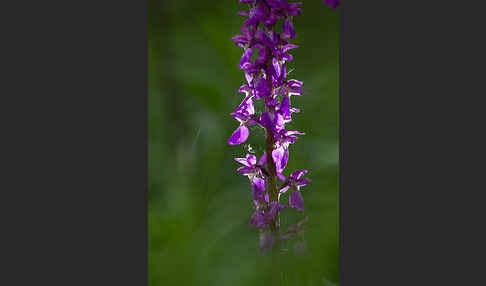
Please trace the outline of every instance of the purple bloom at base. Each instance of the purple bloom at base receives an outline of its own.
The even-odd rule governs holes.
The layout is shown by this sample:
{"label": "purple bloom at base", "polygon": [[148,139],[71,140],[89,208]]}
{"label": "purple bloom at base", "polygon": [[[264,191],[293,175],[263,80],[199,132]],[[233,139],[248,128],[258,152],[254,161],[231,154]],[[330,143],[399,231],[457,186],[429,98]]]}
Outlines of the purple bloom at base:
{"label": "purple bloom at base", "polygon": [[293,246],[294,254],[296,256],[302,256],[306,254],[307,252],[307,244],[304,239],[299,241],[295,242]]}
{"label": "purple bloom at base", "polygon": [[263,210],[256,210],[253,214],[249,222],[250,226],[256,227],[261,229],[265,229],[268,228],[268,224],[265,219],[265,214]]}
{"label": "purple bloom at base", "polygon": [[252,189],[252,194],[254,198],[254,200],[258,202],[258,203],[263,202],[264,198],[265,185],[265,181],[263,179],[256,177],[255,177],[251,179]]}
{"label": "purple bloom at base", "polygon": [[270,224],[278,213],[279,212],[284,209],[288,207],[284,205],[282,205],[276,201],[272,202],[270,202],[268,209],[269,210],[255,210],[249,222],[251,226],[254,226],[260,229],[265,229],[269,228]]}
{"label": "purple bloom at base", "polygon": [[300,193],[300,191],[295,191],[290,195],[289,199],[289,203],[290,207],[297,209],[301,211],[304,211],[304,202],[302,197]]}
{"label": "purple bloom at base", "polygon": [[339,5],[339,0],[323,0],[323,3],[329,6],[334,9]]}
{"label": "purple bloom at base", "polygon": [[264,253],[266,251],[264,250],[270,249],[272,248],[275,242],[275,238],[273,234],[271,232],[267,231],[262,231],[264,232],[260,232],[259,243],[259,250],[260,254]]}
{"label": "purple bloom at base", "polygon": [[307,215],[304,219],[297,223],[289,226],[288,228],[288,232],[289,231],[299,232],[304,230],[304,226],[305,224],[309,219],[309,217]]}
{"label": "purple bloom at base", "polygon": [[274,202],[270,202],[269,210],[265,215],[268,222],[269,220],[269,222],[273,220],[277,214],[279,212],[282,210],[288,208],[286,207],[288,206],[282,205],[277,201],[272,201]]}

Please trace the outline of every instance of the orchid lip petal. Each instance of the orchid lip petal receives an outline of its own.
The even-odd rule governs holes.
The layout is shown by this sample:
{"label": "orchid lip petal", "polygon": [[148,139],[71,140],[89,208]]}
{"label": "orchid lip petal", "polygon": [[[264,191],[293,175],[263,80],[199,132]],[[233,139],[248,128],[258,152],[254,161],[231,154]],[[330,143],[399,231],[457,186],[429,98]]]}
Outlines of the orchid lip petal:
{"label": "orchid lip petal", "polygon": [[239,125],[241,126],[237,128],[228,140],[228,144],[231,145],[237,145],[245,142],[247,139],[249,135],[249,131],[247,127],[244,125]]}

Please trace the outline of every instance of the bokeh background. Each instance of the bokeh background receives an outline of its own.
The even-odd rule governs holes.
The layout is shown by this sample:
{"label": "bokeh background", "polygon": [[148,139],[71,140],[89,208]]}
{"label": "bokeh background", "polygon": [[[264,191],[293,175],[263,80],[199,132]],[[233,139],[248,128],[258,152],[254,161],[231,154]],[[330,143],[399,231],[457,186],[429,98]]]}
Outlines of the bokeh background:
{"label": "bokeh background", "polygon": [[[176,285],[207,285],[215,286],[264,285],[269,271],[269,257],[258,254],[257,230],[248,225],[253,209],[248,179],[237,174],[236,169],[239,165],[233,158],[244,156],[248,145],[228,146],[226,141],[239,123],[228,114],[242,101],[242,95],[236,92],[245,79],[238,66],[242,51],[229,39],[239,32],[244,18],[235,13],[247,8],[236,0],[195,1],[191,0],[149,0],[148,46],[149,126],[149,179],[148,242],[149,286]],[[288,70],[294,68],[289,77],[304,81],[305,96],[293,97],[292,104],[301,109],[288,129],[306,132],[291,148],[290,158],[284,175],[296,169],[308,169],[313,182],[302,190],[309,222],[306,237],[308,252],[303,256],[295,256],[290,242],[284,246],[290,250],[282,257],[282,285],[338,285],[338,235],[338,175],[338,12],[331,9],[319,0],[303,0],[303,13],[293,19],[297,37],[293,42],[301,47],[291,51],[295,59],[288,64]],[[263,153],[263,130],[252,129],[249,143],[258,157]],[[303,218],[303,214],[292,209],[282,212],[282,228]]]}

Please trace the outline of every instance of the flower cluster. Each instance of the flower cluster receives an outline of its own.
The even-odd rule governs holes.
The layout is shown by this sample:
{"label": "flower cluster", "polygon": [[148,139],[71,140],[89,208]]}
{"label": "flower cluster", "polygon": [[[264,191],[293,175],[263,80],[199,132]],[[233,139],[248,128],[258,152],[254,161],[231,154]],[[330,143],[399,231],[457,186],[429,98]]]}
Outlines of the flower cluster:
{"label": "flower cluster", "polygon": [[[288,206],[280,204],[280,195],[290,190],[289,201],[289,206],[300,211],[304,211],[304,202],[299,189],[308,184],[311,180],[301,177],[306,174],[307,170],[295,170],[287,179],[282,173],[286,167],[289,156],[289,146],[295,142],[299,136],[305,134],[298,131],[286,130],[285,124],[292,122],[292,113],[298,113],[300,110],[291,106],[291,97],[304,95],[303,82],[295,79],[289,79],[286,64],[294,59],[289,51],[298,47],[290,42],[296,35],[293,23],[293,17],[301,13],[300,2],[290,3],[286,0],[239,0],[240,3],[248,4],[250,10],[237,13],[246,17],[241,29],[241,35],[236,35],[232,39],[237,46],[242,48],[243,52],[239,65],[239,69],[244,71],[246,82],[237,90],[245,96],[241,103],[231,114],[240,124],[227,141],[229,145],[237,145],[245,142],[250,134],[249,126],[256,125],[264,129],[266,138],[266,150],[258,161],[255,155],[249,154],[244,158],[235,158],[235,160],[244,165],[237,170],[250,179],[255,210],[250,220],[250,225],[259,228],[263,234],[260,241],[260,248],[270,248],[276,239],[282,239],[279,233],[279,212]],[[255,109],[254,100],[263,101],[265,108],[258,113]],[[338,1],[323,1],[332,7]],[[281,187],[277,187],[277,178],[284,182]],[[277,26],[281,26],[281,33],[277,32]]]}

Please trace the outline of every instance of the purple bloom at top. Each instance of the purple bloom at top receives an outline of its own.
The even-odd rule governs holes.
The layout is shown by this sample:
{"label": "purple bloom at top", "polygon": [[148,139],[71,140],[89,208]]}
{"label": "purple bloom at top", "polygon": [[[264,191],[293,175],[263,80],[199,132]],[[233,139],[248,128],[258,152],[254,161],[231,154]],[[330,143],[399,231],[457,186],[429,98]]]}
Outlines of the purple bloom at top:
{"label": "purple bloom at top", "polygon": [[248,27],[243,26],[242,28],[241,26],[242,35],[235,35],[232,39],[238,47],[245,48],[243,47],[248,46],[250,49],[254,44],[254,31],[247,28]]}
{"label": "purple bloom at top", "polygon": [[257,27],[259,22],[263,22],[267,13],[267,6],[261,3],[256,4],[258,5],[253,6],[250,10],[248,17],[248,18],[244,23],[245,26],[256,28]]}
{"label": "purple bloom at top", "polygon": [[302,2],[288,3],[287,0],[267,0],[268,5],[272,8],[272,14],[276,15],[279,18],[283,18],[289,16],[296,16],[300,14],[302,10],[302,9],[297,7],[302,4]]}
{"label": "purple bloom at top", "polygon": [[339,0],[323,0],[323,3],[333,8],[334,10],[339,4]]}

